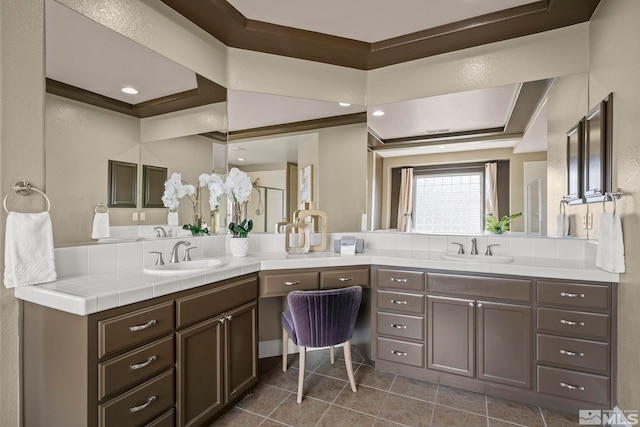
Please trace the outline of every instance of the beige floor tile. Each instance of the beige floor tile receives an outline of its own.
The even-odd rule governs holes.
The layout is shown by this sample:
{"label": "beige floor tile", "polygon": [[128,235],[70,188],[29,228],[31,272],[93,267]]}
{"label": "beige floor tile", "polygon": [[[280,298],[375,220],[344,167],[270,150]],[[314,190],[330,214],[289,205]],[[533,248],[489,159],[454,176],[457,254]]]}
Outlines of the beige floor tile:
{"label": "beige floor tile", "polygon": [[579,417],[577,411],[573,414],[560,413],[560,412],[544,409],[542,409],[543,414],[545,422],[547,427],[571,427],[576,426],[579,422]]}
{"label": "beige floor tile", "polygon": [[485,395],[445,386],[440,385],[435,403],[442,405],[462,410],[487,416],[486,409]]}
{"label": "beige floor tile", "polygon": [[399,394],[435,403],[437,386],[436,384],[424,381],[398,376],[393,383],[390,392]]}
{"label": "beige floor tile", "polygon": [[528,426],[529,427],[544,427],[544,423],[538,407],[523,404],[507,400],[491,397],[487,397],[488,409],[488,417]]}
{"label": "beige floor tile", "polygon": [[390,393],[383,405],[378,417],[387,420],[414,427],[425,427],[430,426],[434,405],[431,403],[407,397],[391,394]]}
{"label": "beige floor tile", "polygon": [[264,421],[264,418],[252,413],[233,407],[213,423],[209,426],[214,427],[235,427],[239,426],[248,427],[256,427]]}
{"label": "beige floor tile", "polygon": [[300,404],[297,403],[295,394],[291,394],[275,411],[269,418],[292,426],[301,427],[308,427],[315,426],[329,407],[329,403],[308,397],[304,398]]}
{"label": "beige floor tile", "polygon": [[391,388],[392,383],[395,378],[395,374],[386,373],[374,370],[371,366],[361,365],[354,374],[356,383],[387,391]]}
{"label": "beige floor tile", "polygon": [[312,397],[329,402],[329,403],[333,402],[342,390],[347,382],[333,378],[315,374],[311,374],[305,381],[304,386],[303,395]]}
{"label": "beige floor tile", "polygon": [[260,415],[267,416],[274,410],[289,396],[291,392],[280,389],[261,382],[254,389],[252,394],[247,396],[235,405],[235,406]]}
{"label": "beige floor tile", "polygon": [[359,427],[372,427],[376,420],[373,416],[368,415],[358,412],[333,405],[332,405],[319,422],[318,427],[336,427],[340,426]]}
{"label": "beige floor tile", "polygon": [[461,411],[437,405],[435,407],[431,427],[487,427],[487,420],[486,416],[483,416]]}
{"label": "beige floor tile", "polygon": [[387,392],[361,385],[357,387],[357,392],[353,393],[349,386],[344,388],[335,401],[334,404],[376,416],[380,410],[384,401],[388,394]]}

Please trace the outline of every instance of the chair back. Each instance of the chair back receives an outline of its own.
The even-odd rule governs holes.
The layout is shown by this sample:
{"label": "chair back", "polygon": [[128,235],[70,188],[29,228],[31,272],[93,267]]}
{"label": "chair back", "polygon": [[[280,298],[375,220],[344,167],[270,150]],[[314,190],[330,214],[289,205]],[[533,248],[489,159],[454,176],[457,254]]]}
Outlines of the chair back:
{"label": "chair back", "polygon": [[316,291],[293,291],[288,294],[288,302],[295,329],[298,345],[308,347],[322,347],[340,344],[352,338],[355,323],[362,297],[362,289],[359,285],[345,288]]}

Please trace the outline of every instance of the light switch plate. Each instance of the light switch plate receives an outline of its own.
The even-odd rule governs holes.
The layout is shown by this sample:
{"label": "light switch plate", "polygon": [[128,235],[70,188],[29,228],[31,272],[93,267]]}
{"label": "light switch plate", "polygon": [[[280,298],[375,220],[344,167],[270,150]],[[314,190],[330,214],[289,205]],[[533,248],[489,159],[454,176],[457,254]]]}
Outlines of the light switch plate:
{"label": "light switch plate", "polygon": [[593,213],[587,213],[586,227],[589,231],[590,230],[593,228]]}
{"label": "light switch plate", "polygon": [[146,213],[145,212],[141,212],[140,211],[139,216],[140,221],[145,221],[146,217]]}
{"label": "light switch plate", "polygon": [[138,212],[133,212],[132,215],[132,220],[134,221],[138,221]]}

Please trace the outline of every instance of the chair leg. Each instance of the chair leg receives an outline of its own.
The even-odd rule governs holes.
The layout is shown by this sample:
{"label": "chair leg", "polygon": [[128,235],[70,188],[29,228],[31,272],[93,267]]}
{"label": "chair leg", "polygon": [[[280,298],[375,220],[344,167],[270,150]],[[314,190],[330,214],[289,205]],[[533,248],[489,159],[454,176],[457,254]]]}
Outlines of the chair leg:
{"label": "chair leg", "polygon": [[356,392],[356,388],[353,369],[352,362],[350,343],[350,341],[346,341],[343,345],[344,350],[345,362],[349,380],[350,385],[353,392]]}
{"label": "chair leg", "polygon": [[289,338],[288,333],[284,327],[283,326],[282,345],[282,368],[283,372],[287,372],[288,352],[288,340]]}
{"label": "chair leg", "polygon": [[303,386],[305,373],[306,355],[306,347],[300,345],[299,356],[299,373],[298,384],[297,403],[300,404],[302,400],[303,390]]}
{"label": "chair leg", "polygon": [[335,362],[335,346],[331,345],[330,348],[330,363],[333,365]]}

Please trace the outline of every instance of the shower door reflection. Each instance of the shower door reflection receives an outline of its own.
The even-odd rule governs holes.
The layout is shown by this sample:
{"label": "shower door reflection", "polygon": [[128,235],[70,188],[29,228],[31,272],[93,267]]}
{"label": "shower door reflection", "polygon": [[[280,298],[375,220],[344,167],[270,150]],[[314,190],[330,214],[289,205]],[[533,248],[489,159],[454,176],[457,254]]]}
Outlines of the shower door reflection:
{"label": "shower door reflection", "polygon": [[254,232],[274,232],[276,223],[281,221],[286,217],[285,210],[285,189],[255,185],[251,199],[248,203],[247,210],[248,217],[254,220]]}

